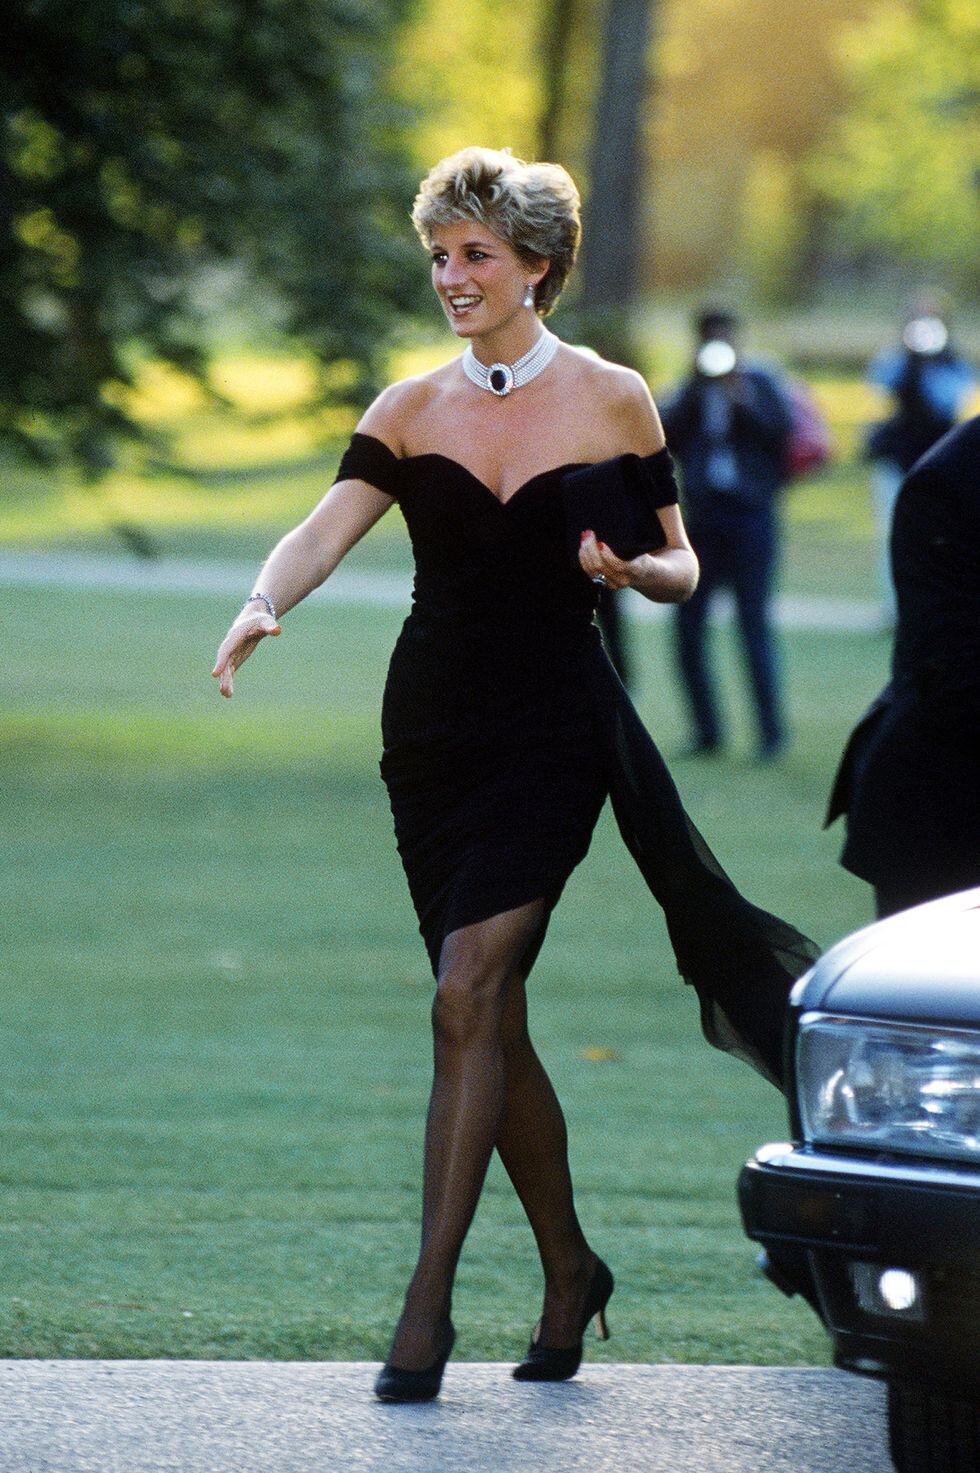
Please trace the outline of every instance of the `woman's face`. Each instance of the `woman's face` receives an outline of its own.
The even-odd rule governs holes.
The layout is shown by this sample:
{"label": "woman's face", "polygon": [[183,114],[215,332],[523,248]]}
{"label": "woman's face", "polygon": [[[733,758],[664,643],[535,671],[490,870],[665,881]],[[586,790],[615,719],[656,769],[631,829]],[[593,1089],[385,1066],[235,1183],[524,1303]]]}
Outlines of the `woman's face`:
{"label": "woman's face", "polygon": [[432,282],[451,327],[458,337],[466,338],[494,332],[510,323],[518,314],[534,310],[523,306],[527,285],[539,281],[546,270],[546,263],[533,270],[522,262],[509,244],[480,222],[466,219],[434,227],[431,238]]}

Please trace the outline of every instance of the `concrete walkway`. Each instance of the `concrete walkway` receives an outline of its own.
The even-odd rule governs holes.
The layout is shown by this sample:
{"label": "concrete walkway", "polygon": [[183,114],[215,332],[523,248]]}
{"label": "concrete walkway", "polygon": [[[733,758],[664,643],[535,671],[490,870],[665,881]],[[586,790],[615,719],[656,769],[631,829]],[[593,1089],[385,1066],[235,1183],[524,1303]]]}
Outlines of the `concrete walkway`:
{"label": "concrete walkway", "polygon": [[575,1381],[561,1386],[517,1386],[508,1365],[451,1363],[439,1402],[420,1406],[382,1407],[371,1394],[376,1365],[355,1363],[74,1362],[0,1361],[0,1468],[3,1473],[894,1473],[887,1453],[882,1387],[833,1370],[616,1365],[586,1366]]}
{"label": "concrete walkway", "polygon": [[[237,599],[253,585],[257,564],[168,558],[144,561],[122,555],[75,552],[26,552],[0,551],[0,586],[56,587],[140,590],[146,594],[173,594],[175,590],[192,594]],[[808,597],[784,594],[776,598],[776,616],[782,627],[860,631],[873,631],[881,626],[881,610],[872,602],[834,597]],[[321,600],[409,609],[412,581],[409,574],[360,571],[343,565],[312,598]],[[668,608],[630,593],[625,606],[631,618],[654,621],[667,617]],[[718,616],[721,621],[731,617],[731,601],[718,597]]]}

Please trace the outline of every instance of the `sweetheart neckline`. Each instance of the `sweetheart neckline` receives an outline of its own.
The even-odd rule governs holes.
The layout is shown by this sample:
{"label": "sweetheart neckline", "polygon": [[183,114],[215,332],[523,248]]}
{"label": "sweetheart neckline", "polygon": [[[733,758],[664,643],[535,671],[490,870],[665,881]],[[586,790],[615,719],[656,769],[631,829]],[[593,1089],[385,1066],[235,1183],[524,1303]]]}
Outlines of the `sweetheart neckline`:
{"label": "sweetheart neckline", "polygon": [[487,492],[498,505],[504,508],[508,506],[529,487],[538,481],[554,475],[568,471],[584,464],[580,462],[563,463],[536,473],[522,483],[505,499],[500,496],[472,470],[461,462],[440,452],[425,452],[418,455],[403,457],[406,462],[433,459],[442,461],[453,466],[465,474],[478,487]]}
{"label": "sweetheart neckline", "polygon": [[370,439],[381,445],[400,465],[430,459],[440,460],[460,470],[473,482],[485,491],[501,507],[507,507],[524,491],[535,482],[545,478],[590,464],[589,462],[573,462],[563,463],[536,473],[518,486],[508,497],[502,498],[470,468],[454,458],[441,452],[424,452],[414,455],[399,457],[382,441],[375,436],[358,432],[363,438]]}

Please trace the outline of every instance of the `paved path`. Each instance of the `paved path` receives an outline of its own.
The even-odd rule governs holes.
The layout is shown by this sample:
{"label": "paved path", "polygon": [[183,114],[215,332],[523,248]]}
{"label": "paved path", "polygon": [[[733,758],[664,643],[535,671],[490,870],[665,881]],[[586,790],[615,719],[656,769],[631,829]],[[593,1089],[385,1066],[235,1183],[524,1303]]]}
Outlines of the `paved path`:
{"label": "paved path", "polygon": [[451,1364],[439,1402],[415,1407],[382,1407],[370,1393],[377,1366],[361,1363],[75,1362],[1,1361],[0,1371],[0,1465],[3,1473],[894,1473],[886,1451],[882,1387],[833,1370],[589,1365],[565,1386],[516,1386],[503,1364]]}
{"label": "paved path", "polygon": [[[0,585],[15,586],[137,589],[148,594],[171,594],[175,591],[234,599],[252,586],[256,571],[255,563],[217,562],[163,557],[149,562],[112,554],[0,551]],[[880,609],[871,602],[835,597],[816,598],[782,594],[776,600],[776,617],[784,627],[868,631],[880,627]],[[343,566],[313,597],[330,601],[371,604],[408,610],[412,582],[408,574],[360,571]],[[656,620],[667,617],[667,608],[631,594],[627,605],[631,618]],[[719,618],[730,618],[731,604],[718,598]]]}

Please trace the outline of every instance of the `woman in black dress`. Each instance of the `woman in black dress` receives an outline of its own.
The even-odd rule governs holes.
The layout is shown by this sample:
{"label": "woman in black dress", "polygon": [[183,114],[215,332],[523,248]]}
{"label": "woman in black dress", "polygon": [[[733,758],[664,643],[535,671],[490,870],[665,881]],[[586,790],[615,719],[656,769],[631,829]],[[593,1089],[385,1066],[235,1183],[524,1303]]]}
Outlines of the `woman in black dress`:
{"label": "woman in black dress", "polygon": [[[614,1281],[584,1235],[575,1213],[563,1113],[527,1032],[525,984],[564,882],[586,851],[603,801],[610,790],[625,838],[665,910],[681,968],[690,981],[718,969],[717,926],[707,910],[733,917],[723,954],[738,979],[758,973],[759,918],[768,955],[775,954],[777,1013],[802,962],[795,933],[742,901],[690,824],[656,753],[604,655],[593,617],[599,586],[633,587],[657,602],[683,601],[697,585],[697,563],[682,525],[659,418],[640,376],[561,343],[543,326],[572,265],[579,240],[579,202],[573,181],[558,165],[524,163],[503,152],[470,148],[437,165],[421,186],[412,219],[431,257],[432,284],[452,330],[467,349],[445,367],[389,387],[364,415],[325,500],[276,547],[218,653],[214,673],[228,697],[238,667],[266,635],[280,634],[277,618],[325,580],[353,545],[397,500],[407,521],[416,563],[413,604],[392,656],[382,709],[383,759],[399,849],[437,984],[433,1009],[434,1079],[426,1130],[421,1250],[376,1394],[389,1401],[435,1397],[453,1341],[450,1307],[455,1268],[495,1148],[511,1178],[537,1240],[545,1277],[544,1311],[517,1379],[564,1380],[578,1369],[585,1326],[595,1317],[601,1333]],[[572,529],[577,555],[568,554],[566,482],[575,468],[627,466],[656,512],[656,550],[621,559],[595,535],[596,523]],[[738,998],[719,1003],[700,988],[704,1028],[713,1042],[743,1053],[775,1078],[778,1049],[739,1044]],[[768,1000],[763,1032],[779,1035]]]}

